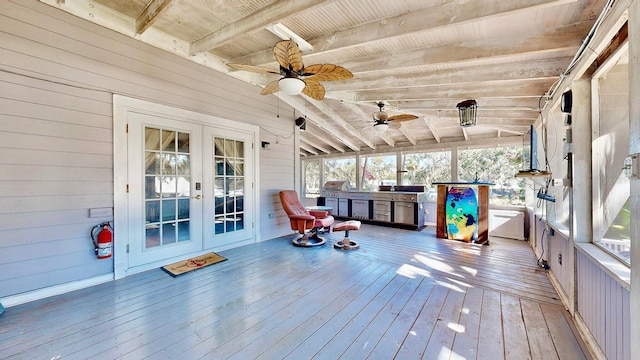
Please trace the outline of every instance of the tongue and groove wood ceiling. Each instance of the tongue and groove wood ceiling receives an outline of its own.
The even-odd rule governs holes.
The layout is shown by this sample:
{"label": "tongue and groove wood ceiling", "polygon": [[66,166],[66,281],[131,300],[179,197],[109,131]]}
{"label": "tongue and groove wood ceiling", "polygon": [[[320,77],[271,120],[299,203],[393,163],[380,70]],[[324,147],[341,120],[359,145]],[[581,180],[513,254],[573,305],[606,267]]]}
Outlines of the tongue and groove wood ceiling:
{"label": "tongue and groove wood ceiling", "polygon": [[[275,94],[307,118],[306,131],[301,133],[301,156],[431,145],[446,147],[454,143],[478,144],[491,142],[495,138],[521,137],[538,118],[546,95],[567,69],[605,5],[605,0],[298,0],[93,0],[40,0],[69,12],[183,56],[256,85],[256,92],[279,76],[230,70],[225,63],[236,63],[278,68],[271,49],[280,38],[266,28],[279,22],[311,44],[314,49],[301,49],[305,65],[328,63],[344,66],[355,75],[351,80],[325,81],[326,96],[321,102],[302,95],[290,96],[279,93]],[[381,100],[389,114],[411,114],[419,117],[415,120],[402,122],[400,128],[379,133],[374,130],[372,115]],[[478,126],[460,128],[456,103],[473,98],[478,102]]]}

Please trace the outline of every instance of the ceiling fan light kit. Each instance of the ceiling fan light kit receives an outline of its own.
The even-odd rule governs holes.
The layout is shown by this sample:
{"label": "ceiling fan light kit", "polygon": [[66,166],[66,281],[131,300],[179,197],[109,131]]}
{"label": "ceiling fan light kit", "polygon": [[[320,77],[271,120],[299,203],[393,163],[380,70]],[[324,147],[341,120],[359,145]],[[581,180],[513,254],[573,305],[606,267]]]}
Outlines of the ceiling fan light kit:
{"label": "ceiling fan light kit", "polygon": [[272,81],[262,89],[261,94],[266,95],[275,93],[281,91],[288,95],[297,95],[301,93],[315,100],[323,100],[325,95],[325,87],[319,81],[331,81],[349,79],[353,77],[352,73],[344,67],[332,64],[316,64],[304,67],[300,49],[297,44],[291,40],[283,40],[276,43],[273,48],[275,58],[279,65],[278,71],[265,67],[253,65],[235,64],[226,64],[231,68],[236,70],[247,71],[265,74],[278,74],[284,76],[279,80]]}
{"label": "ceiling fan light kit", "polygon": [[279,87],[285,94],[290,95],[296,95],[300,94],[305,86],[305,82],[303,80],[296,78],[286,78],[286,77],[279,80]]}
{"label": "ceiling fan light kit", "polygon": [[375,129],[377,133],[382,133],[386,131],[389,127],[389,126],[387,123],[383,122],[376,122],[374,125],[374,129]]}
{"label": "ceiling fan light kit", "polygon": [[476,124],[477,109],[478,103],[474,100],[466,100],[457,104],[456,106],[459,112],[460,126],[465,127],[475,126]]}

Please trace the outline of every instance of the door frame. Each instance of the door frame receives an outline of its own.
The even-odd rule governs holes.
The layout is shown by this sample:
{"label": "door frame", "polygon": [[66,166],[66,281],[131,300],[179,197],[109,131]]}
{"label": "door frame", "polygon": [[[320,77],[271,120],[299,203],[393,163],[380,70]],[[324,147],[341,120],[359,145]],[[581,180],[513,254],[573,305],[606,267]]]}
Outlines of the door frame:
{"label": "door frame", "polygon": [[[129,228],[128,199],[127,187],[128,183],[128,142],[127,127],[129,113],[141,113],[215,128],[236,130],[251,133],[252,143],[250,155],[254,158],[254,165],[252,169],[244,169],[252,172],[254,196],[250,204],[245,204],[246,208],[252,210],[254,222],[246,225],[253,226],[254,232],[253,242],[261,241],[260,229],[259,225],[260,221],[259,186],[260,181],[259,146],[259,127],[202,113],[114,94],[113,99],[113,145],[114,219],[113,223],[114,233],[113,244],[114,278],[118,279],[136,273],[158,267],[161,264],[154,263],[133,267],[129,266],[129,257],[127,252],[128,238],[127,229]],[[248,242],[239,242],[232,245],[241,246]],[[187,258],[201,253],[184,256]],[[205,253],[212,250],[208,249],[200,252]]]}

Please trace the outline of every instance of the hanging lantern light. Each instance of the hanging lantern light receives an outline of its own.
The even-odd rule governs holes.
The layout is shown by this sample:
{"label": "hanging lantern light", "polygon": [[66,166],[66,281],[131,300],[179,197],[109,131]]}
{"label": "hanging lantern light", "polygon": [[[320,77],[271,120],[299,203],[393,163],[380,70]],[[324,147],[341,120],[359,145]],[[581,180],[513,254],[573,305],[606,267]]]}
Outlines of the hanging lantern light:
{"label": "hanging lantern light", "polygon": [[460,126],[463,127],[468,127],[476,125],[477,108],[478,104],[475,100],[466,100],[457,104],[456,106],[459,112]]}

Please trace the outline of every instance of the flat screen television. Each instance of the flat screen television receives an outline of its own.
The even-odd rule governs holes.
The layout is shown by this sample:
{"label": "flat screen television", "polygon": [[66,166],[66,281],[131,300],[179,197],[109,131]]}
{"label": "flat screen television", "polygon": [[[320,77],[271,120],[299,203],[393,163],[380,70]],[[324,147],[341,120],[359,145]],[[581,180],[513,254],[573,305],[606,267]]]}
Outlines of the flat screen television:
{"label": "flat screen television", "polygon": [[535,129],[533,125],[531,125],[529,131],[524,135],[523,139],[522,154],[522,158],[523,168],[520,172],[533,172],[538,171],[537,166],[537,134]]}

